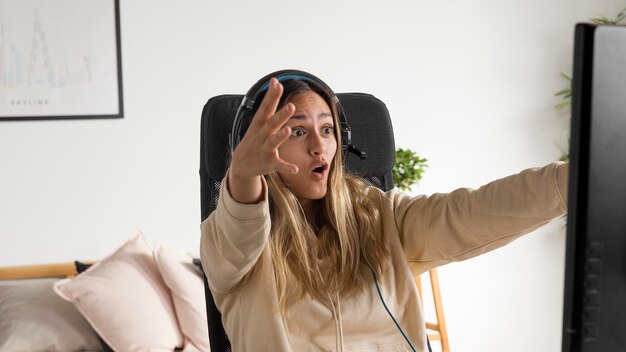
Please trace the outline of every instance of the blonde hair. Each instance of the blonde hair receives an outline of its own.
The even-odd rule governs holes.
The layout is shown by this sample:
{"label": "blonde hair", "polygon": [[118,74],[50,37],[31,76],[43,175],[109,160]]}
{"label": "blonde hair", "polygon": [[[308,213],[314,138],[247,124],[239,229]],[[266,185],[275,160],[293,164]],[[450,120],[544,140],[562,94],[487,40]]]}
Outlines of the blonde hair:
{"label": "blonde hair", "polygon": [[[337,152],[329,170],[328,186],[326,196],[320,200],[316,224],[311,224],[307,219],[298,199],[283,182],[277,173],[271,173],[268,178],[269,201],[271,221],[270,243],[271,255],[277,286],[279,303],[282,310],[286,309],[288,296],[299,300],[308,295],[315,299],[323,299],[341,294],[349,296],[358,293],[366,287],[364,279],[359,272],[360,263],[366,264],[375,271],[378,277],[382,277],[383,263],[389,253],[384,243],[380,212],[375,201],[368,194],[367,188],[371,186],[358,177],[344,172],[341,148]],[[327,93],[313,87],[310,88],[325,99],[331,108],[336,127],[334,132],[337,145],[341,147],[341,137],[335,104]],[[301,90],[291,94],[284,94],[283,104],[295,95],[299,94]],[[289,85],[285,84],[285,93],[288,93]]]}

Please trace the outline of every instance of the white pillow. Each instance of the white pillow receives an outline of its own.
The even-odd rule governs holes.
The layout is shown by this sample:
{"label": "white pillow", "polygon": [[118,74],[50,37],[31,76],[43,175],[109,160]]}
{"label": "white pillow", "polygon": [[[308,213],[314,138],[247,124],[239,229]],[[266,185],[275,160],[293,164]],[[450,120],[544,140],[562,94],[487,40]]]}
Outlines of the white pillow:
{"label": "white pillow", "polygon": [[201,351],[210,351],[208,335],[208,330],[203,279],[194,264],[192,256],[178,249],[162,244],[158,244],[154,252],[154,257],[164,281],[171,291],[176,312],[182,333],[186,339],[184,352]]}
{"label": "white pillow", "polygon": [[141,232],[137,232],[124,244],[111,255],[94,265],[73,279],[64,279],[55,284],[55,291],[63,298],[73,303],[107,344],[115,351],[171,351],[183,345],[183,339],[178,326],[169,290],[165,285],[155,264],[152,252]]}
{"label": "white pillow", "polygon": [[31,280],[14,280],[0,282],[0,351],[59,351],[102,350],[96,334],[89,324],[71,304],[59,298],[53,291],[53,284],[59,279],[35,279]]}

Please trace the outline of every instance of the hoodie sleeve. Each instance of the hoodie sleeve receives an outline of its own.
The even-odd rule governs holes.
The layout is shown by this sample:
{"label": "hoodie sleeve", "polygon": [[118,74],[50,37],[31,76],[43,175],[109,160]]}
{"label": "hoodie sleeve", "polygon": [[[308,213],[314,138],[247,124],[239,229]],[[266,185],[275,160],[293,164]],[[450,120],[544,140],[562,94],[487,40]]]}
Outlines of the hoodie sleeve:
{"label": "hoodie sleeve", "polygon": [[450,193],[413,197],[392,191],[387,194],[392,203],[393,215],[401,244],[414,274],[419,274],[439,265],[471,258],[502,246],[546,224],[567,211],[567,201],[568,163],[556,162],[540,168],[527,169],[517,174],[493,181],[475,190],[466,188],[456,190]]}
{"label": "hoodie sleeve", "polygon": [[200,253],[203,267],[211,290],[217,293],[226,293],[233,289],[255,265],[267,244],[271,227],[270,223],[267,187],[266,181],[262,177],[264,197],[262,201],[256,204],[241,204],[233,199],[228,189],[227,181],[228,173],[222,182],[217,208],[201,223],[201,236]]}

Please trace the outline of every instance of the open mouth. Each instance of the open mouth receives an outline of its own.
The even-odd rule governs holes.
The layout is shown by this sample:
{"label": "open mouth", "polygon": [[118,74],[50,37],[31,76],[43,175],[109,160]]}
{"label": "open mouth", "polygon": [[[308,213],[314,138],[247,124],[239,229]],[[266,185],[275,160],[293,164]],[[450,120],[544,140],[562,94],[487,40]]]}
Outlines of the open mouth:
{"label": "open mouth", "polygon": [[325,174],[328,169],[328,165],[326,162],[322,162],[322,163],[317,165],[311,172],[311,174],[315,180],[319,181],[320,180],[324,179]]}

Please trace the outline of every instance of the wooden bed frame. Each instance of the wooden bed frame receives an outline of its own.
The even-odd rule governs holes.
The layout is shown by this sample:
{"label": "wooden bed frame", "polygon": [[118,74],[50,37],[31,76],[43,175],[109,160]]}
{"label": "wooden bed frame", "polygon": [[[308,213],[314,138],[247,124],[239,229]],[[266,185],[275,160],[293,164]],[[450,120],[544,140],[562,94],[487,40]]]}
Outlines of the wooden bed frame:
{"label": "wooden bed frame", "polygon": [[[27,279],[44,278],[50,278],[59,277],[57,278],[71,277],[75,276],[77,273],[74,262],[69,263],[60,263],[48,264],[28,265],[20,266],[0,267],[0,281],[5,280]],[[95,262],[84,262],[87,264],[92,264]]]}

